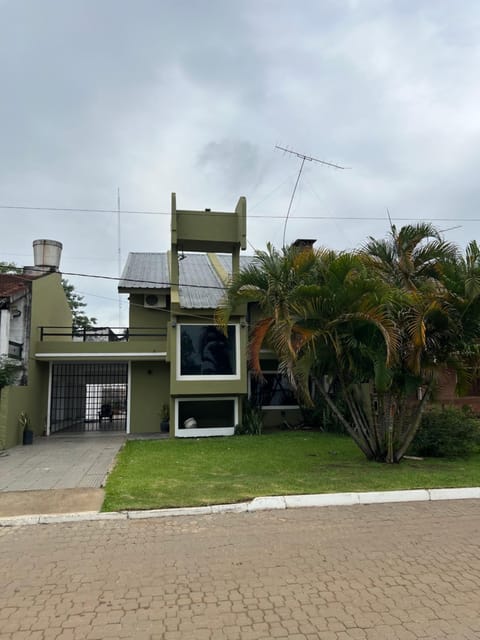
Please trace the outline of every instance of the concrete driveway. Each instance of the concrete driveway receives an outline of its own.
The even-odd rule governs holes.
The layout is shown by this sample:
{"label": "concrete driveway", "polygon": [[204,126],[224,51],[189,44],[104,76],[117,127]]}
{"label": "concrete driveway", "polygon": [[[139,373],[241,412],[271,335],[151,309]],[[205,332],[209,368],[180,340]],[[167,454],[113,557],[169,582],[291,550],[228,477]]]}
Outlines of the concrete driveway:
{"label": "concrete driveway", "polygon": [[103,501],[103,483],[114,461],[115,457],[125,440],[125,434],[82,434],[36,438],[32,446],[19,446],[9,450],[0,456],[0,517],[17,515],[43,513],[61,513],[81,511],[98,511]]}

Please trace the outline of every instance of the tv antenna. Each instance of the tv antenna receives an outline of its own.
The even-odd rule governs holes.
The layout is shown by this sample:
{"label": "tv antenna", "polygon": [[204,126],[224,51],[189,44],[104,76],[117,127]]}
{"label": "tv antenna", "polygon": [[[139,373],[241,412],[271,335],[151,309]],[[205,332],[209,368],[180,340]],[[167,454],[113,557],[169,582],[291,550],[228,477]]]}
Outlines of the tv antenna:
{"label": "tv antenna", "polygon": [[343,170],[351,167],[345,167],[332,163],[315,158],[278,145],[276,145],[275,148],[295,156],[301,159],[301,163],[295,184],[292,193],[285,220],[283,234],[283,246],[285,246],[286,229],[291,209],[299,181],[306,161],[315,162],[334,168]]}

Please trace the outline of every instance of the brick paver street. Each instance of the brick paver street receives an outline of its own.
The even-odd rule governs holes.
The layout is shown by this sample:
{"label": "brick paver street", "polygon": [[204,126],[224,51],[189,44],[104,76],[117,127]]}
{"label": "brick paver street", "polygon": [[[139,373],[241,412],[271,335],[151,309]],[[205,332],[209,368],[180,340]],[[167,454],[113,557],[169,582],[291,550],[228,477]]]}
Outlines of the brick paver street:
{"label": "brick paver street", "polygon": [[0,637],[6,639],[88,639],[121,638],[176,640],[245,640],[278,638],[336,640],[480,639],[480,503],[473,500],[447,502],[324,508],[140,520],[109,521],[2,528],[0,532]]}

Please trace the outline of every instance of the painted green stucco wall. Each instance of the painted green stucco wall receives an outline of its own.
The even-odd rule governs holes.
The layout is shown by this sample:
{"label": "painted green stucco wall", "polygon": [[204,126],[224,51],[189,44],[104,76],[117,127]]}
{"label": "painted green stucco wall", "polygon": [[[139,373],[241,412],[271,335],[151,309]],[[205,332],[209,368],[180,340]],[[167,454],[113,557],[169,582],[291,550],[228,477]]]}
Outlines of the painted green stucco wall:
{"label": "painted green stucco wall", "polygon": [[130,396],[131,400],[130,411],[130,433],[160,433],[160,424],[162,416],[162,408],[164,404],[170,405],[169,374],[169,364],[162,362],[131,362],[131,383]]}
{"label": "painted green stucco wall", "polygon": [[[166,332],[170,314],[169,309],[150,309],[144,307],[144,293],[131,293],[129,300],[129,326],[132,333],[135,333],[135,329],[148,327],[153,328],[153,333],[161,333]],[[151,294],[165,295],[164,291],[157,291],[147,290],[146,293]],[[131,341],[143,339],[138,337],[132,336],[130,339]]]}

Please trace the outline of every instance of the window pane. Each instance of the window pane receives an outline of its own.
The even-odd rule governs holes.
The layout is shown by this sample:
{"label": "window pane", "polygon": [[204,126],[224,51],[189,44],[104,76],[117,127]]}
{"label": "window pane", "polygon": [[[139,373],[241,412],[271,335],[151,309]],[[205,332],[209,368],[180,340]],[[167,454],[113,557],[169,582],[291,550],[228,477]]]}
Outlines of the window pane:
{"label": "window pane", "polygon": [[226,335],[214,326],[210,325],[181,325],[181,343],[180,347],[181,355],[181,362],[180,371],[181,375],[197,375],[201,376],[216,375],[236,375],[235,326],[228,326]]}
{"label": "window pane", "polygon": [[224,400],[183,400],[178,402],[178,425],[180,429],[189,428],[227,428],[234,427],[235,415],[235,403],[233,399]]}
{"label": "window pane", "polygon": [[251,381],[251,399],[253,403],[258,406],[297,406],[298,402],[295,396],[294,391],[287,378],[283,375],[279,373],[263,373],[264,380],[260,380],[252,376]]}

